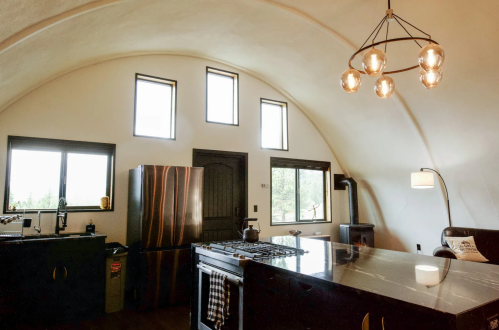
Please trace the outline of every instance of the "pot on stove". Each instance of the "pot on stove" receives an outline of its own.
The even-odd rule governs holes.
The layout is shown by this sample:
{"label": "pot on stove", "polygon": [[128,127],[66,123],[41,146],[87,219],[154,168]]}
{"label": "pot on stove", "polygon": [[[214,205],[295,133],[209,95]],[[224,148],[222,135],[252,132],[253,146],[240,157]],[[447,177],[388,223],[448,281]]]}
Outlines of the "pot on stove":
{"label": "pot on stove", "polygon": [[[249,227],[243,230],[243,240],[248,243],[254,243],[259,241],[259,234],[261,231],[259,228],[258,230],[253,228],[253,225],[249,225]],[[243,222],[250,221],[257,221],[258,224],[258,222],[256,218],[246,218]]]}

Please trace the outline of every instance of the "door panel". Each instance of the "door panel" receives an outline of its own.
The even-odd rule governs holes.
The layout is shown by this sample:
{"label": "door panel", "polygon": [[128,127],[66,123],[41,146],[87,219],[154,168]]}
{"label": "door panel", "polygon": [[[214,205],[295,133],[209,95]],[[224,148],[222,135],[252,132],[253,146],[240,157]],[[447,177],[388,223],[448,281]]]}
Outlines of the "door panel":
{"label": "door panel", "polygon": [[169,247],[174,245],[174,212],[175,176],[176,174],[175,167],[146,165],[143,170],[143,187],[142,196],[143,202],[142,225],[142,249],[154,248]]}
{"label": "door panel", "polygon": [[179,246],[202,241],[202,224],[203,198],[202,194],[203,190],[203,168],[177,167],[176,172],[177,191],[176,192],[176,212],[177,216],[175,222],[175,236],[174,245]]}
{"label": "door panel", "polygon": [[206,241],[228,240],[241,238],[238,233],[241,229],[243,220],[247,213],[246,186],[247,169],[246,164],[247,154],[211,151],[207,150],[194,150],[193,166],[200,167],[204,167],[204,188],[203,199],[204,200],[202,241]]}
{"label": "door panel", "polygon": [[204,192],[204,199],[207,201],[204,209],[204,219],[232,219],[233,191],[233,168],[224,164],[215,163],[213,164],[209,164],[205,166],[205,170],[208,184],[207,188]]}
{"label": "door panel", "polygon": [[184,304],[188,303],[190,298],[191,272],[191,249],[182,249],[141,253],[140,254],[140,278],[138,290],[139,295],[139,309],[143,310],[148,309],[171,305]]}

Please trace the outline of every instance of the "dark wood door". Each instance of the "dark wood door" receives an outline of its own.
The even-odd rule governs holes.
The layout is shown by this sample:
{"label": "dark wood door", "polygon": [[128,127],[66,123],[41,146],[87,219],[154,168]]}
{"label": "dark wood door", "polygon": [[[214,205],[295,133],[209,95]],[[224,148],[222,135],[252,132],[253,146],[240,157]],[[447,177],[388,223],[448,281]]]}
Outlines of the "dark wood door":
{"label": "dark wood door", "polygon": [[203,216],[203,241],[212,241],[238,239],[240,236],[238,232],[241,230],[243,220],[247,215],[247,154],[219,151],[201,150],[195,149],[193,156],[193,166],[204,168]]}

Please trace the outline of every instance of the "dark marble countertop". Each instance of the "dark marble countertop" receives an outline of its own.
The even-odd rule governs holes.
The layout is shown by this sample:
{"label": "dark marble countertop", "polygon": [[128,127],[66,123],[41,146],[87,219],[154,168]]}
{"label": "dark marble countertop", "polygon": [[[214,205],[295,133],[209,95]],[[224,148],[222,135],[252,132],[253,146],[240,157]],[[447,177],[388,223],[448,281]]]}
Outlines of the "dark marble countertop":
{"label": "dark marble countertop", "polygon": [[[262,260],[257,261],[271,266],[305,275],[355,289],[429,308],[442,312],[456,315],[486,304],[499,299],[499,266],[495,265],[447,259],[381,249],[364,247],[356,247],[344,244],[327,242],[313,239],[299,238],[292,236],[281,236],[261,239],[263,241],[300,248],[309,252],[304,255],[300,256]],[[417,282],[415,267],[423,265],[437,267],[439,275],[437,280],[429,286]]]}
{"label": "dark marble countertop", "polygon": [[45,242],[56,240],[67,239],[76,240],[89,239],[102,238],[106,238],[106,235],[98,234],[83,233],[62,233],[58,235],[54,234],[43,234],[39,236],[37,235],[27,235],[22,238],[11,238],[3,240],[0,240],[0,246],[4,245],[25,244]]}

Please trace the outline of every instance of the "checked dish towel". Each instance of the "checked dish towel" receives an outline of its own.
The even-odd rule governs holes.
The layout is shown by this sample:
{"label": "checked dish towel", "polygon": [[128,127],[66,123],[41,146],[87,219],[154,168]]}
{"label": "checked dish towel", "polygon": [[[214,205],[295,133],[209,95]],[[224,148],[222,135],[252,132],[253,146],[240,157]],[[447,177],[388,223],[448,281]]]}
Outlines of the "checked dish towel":
{"label": "checked dish towel", "polygon": [[216,272],[212,271],[210,278],[210,288],[208,308],[208,320],[215,322],[215,329],[221,330],[224,325],[226,319],[229,315],[230,287],[230,285],[227,280],[227,276]]}

